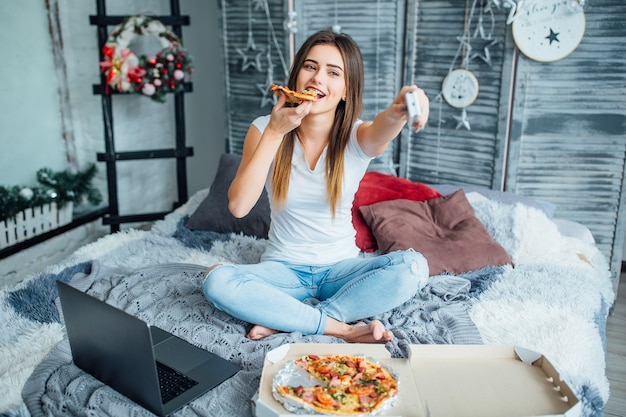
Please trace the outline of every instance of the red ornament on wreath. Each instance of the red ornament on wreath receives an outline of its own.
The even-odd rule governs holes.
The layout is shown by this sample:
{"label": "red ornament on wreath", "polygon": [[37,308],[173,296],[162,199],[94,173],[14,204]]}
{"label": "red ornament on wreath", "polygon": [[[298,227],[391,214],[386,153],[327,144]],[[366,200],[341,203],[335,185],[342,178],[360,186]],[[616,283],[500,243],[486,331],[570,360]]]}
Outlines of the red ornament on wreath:
{"label": "red ornament on wreath", "polygon": [[[147,96],[156,101],[165,102],[165,94],[184,91],[184,82],[187,74],[191,77],[193,66],[193,58],[182,46],[180,39],[163,25],[159,20],[143,16],[134,16],[127,18],[119,25],[113,29],[103,48],[104,61],[100,62],[100,67],[106,78],[106,93],[112,88],[120,92],[138,93]],[[154,57],[138,56],[128,48],[130,43],[136,36],[150,35],[155,37],[160,41],[162,48]]]}

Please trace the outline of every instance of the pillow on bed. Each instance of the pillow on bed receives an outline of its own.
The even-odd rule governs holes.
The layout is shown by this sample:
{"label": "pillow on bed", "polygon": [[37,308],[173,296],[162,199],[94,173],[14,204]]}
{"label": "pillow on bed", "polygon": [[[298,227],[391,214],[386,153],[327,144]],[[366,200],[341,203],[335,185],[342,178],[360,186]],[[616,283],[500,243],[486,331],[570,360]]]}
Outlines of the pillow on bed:
{"label": "pillow on bed", "polygon": [[512,192],[495,190],[489,189],[485,187],[465,185],[438,184],[436,185],[429,185],[443,195],[448,195],[460,189],[463,189],[465,193],[476,192],[491,200],[507,204],[512,204],[519,203],[539,209],[545,212],[548,217],[553,218],[556,208],[554,204],[548,201],[540,199],[523,196]]}
{"label": "pillow on bed", "polygon": [[361,181],[355,196],[352,209],[352,217],[353,225],[356,231],[356,244],[363,252],[374,252],[377,248],[377,243],[359,209],[360,207],[383,201],[398,199],[404,199],[416,201],[421,201],[442,196],[439,192],[421,183],[378,172],[372,171],[366,173]]}
{"label": "pillow on bed", "polygon": [[512,260],[504,248],[495,241],[477,217],[463,190],[459,190],[450,195],[421,202],[411,201],[404,199],[385,201],[359,208],[376,239],[381,254],[411,248],[425,256],[428,261],[431,276],[446,272],[456,274],[477,270],[486,266],[512,264]]}
{"label": "pillow on bed", "polygon": [[228,209],[228,189],[235,176],[241,160],[241,156],[234,154],[223,154],[220,159],[216,175],[208,194],[188,220],[186,226],[193,230],[205,230],[223,233],[240,233],[261,238],[267,238],[270,224],[270,212],[268,196],[264,188],[258,202],[246,216],[240,219],[233,216]]}

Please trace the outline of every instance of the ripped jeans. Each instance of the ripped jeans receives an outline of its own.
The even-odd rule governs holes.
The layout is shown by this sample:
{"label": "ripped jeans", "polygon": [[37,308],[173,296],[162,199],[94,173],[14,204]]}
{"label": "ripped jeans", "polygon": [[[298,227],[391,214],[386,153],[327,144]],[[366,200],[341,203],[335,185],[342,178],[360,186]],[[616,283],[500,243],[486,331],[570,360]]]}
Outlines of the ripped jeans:
{"label": "ripped jeans", "polygon": [[[301,265],[272,261],[246,265],[221,265],[213,269],[204,280],[202,287],[205,297],[219,309],[247,322],[264,326],[268,328],[285,332],[300,332],[305,335],[324,333],[328,316],[346,324],[377,315],[397,307],[411,298],[425,285],[429,275],[428,263],[422,254],[409,249],[376,256],[348,259],[331,265],[317,266]],[[318,304],[302,302],[312,298],[318,300]]]}

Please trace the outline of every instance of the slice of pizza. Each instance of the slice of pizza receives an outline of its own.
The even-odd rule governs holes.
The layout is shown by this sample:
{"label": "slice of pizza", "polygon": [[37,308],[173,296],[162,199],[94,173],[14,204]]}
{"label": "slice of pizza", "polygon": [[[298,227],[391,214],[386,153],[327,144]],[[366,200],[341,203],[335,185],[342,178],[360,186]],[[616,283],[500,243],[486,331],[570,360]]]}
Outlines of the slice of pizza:
{"label": "slice of pizza", "polygon": [[359,374],[359,364],[360,358],[352,356],[338,355],[328,355],[324,356],[312,355],[304,355],[293,362],[321,381],[328,385],[336,385],[339,379],[343,384],[352,383],[352,379]]}
{"label": "slice of pizza", "polygon": [[280,394],[294,402],[322,414],[343,415],[358,415],[369,414],[375,412],[383,402],[384,398],[362,394],[348,392],[335,387],[325,387],[319,386],[308,387],[296,386],[298,387],[282,386],[276,388]]}
{"label": "slice of pizza", "polygon": [[276,84],[272,84],[270,90],[275,94],[279,96],[281,91],[285,93],[287,102],[292,103],[298,103],[304,101],[315,101],[318,96],[316,91],[312,89],[306,89],[299,92],[293,91],[286,87],[280,86]]}

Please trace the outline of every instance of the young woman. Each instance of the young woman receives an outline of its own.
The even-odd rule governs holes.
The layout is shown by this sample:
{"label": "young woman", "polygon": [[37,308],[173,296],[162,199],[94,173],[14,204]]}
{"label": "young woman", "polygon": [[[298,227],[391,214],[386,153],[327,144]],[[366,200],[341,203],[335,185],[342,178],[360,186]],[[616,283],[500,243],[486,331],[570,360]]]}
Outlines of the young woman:
{"label": "young woman", "polygon": [[[317,92],[317,100],[300,103],[297,107],[288,107],[283,92],[269,115],[254,120],[246,135],[240,167],[229,189],[229,209],[235,217],[244,217],[256,203],[265,186],[270,200],[271,223],[267,248],[259,264],[247,265],[217,264],[208,269],[202,288],[206,298],[218,308],[240,319],[255,324],[247,336],[255,341],[281,331],[332,335],[350,342],[388,342],[394,338],[378,319],[365,323],[360,320],[388,311],[410,299],[424,284],[429,275],[427,262],[422,255],[411,250],[376,256],[361,256],[356,244],[351,212],[354,196],[371,159],[381,154],[406,124],[405,93],[417,90],[422,114],[413,127],[417,130],[425,125],[429,111],[429,102],[423,91],[415,86],[403,86],[393,103],[372,121],[364,122],[359,119],[362,110],[363,66],[360,50],[350,36],[321,30],[306,41],[296,55],[288,83],[289,88],[296,91],[311,89]],[[303,301],[307,299],[317,299],[318,304]]]}

